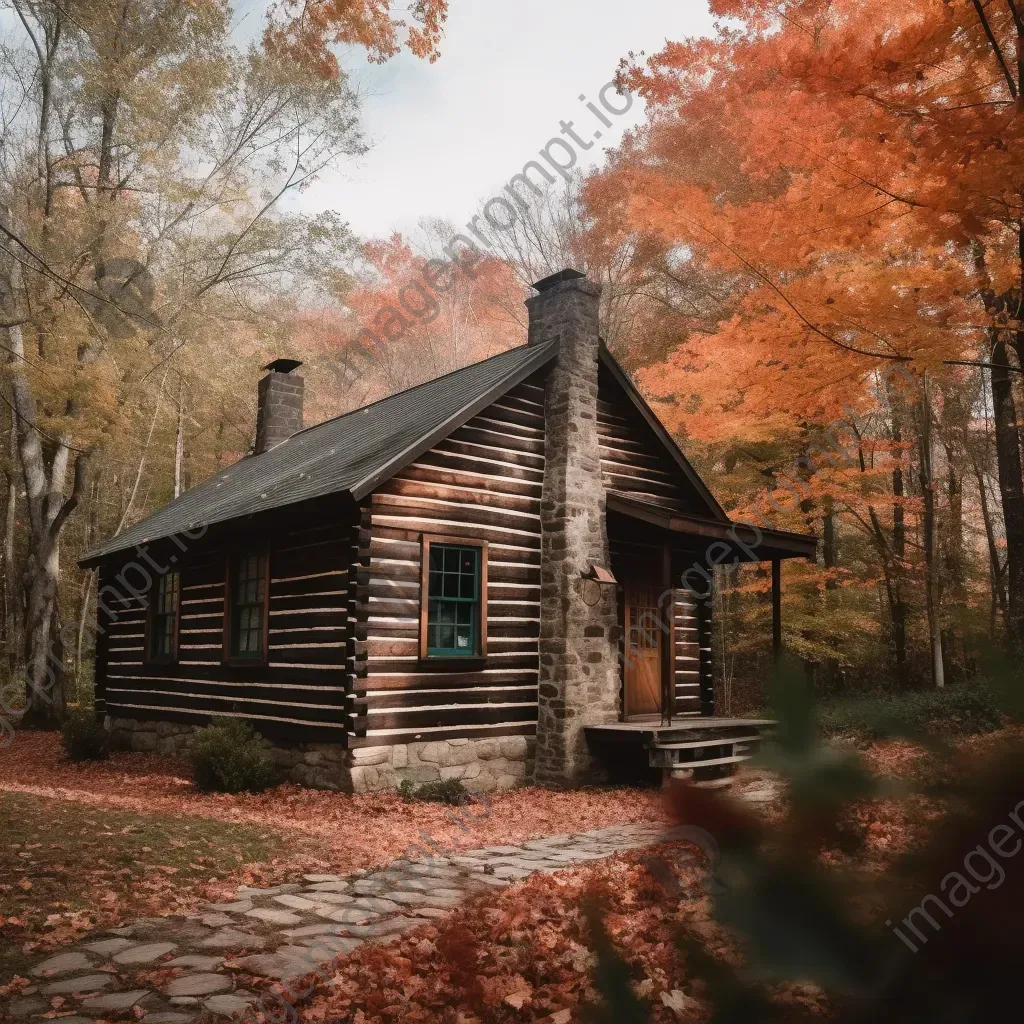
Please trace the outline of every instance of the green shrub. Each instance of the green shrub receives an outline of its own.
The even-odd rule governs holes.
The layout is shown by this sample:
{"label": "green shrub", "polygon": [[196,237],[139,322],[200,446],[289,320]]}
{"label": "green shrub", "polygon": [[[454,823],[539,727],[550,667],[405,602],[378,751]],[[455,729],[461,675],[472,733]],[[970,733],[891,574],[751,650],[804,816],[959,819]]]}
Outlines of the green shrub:
{"label": "green shrub", "polygon": [[209,726],[196,731],[191,738],[189,750],[193,768],[193,780],[200,790],[232,793],[247,792],[261,792],[277,784],[277,772],[259,736],[247,722],[231,719],[222,724]]}
{"label": "green shrub", "polygon": [[851,734],[869,740],[895,734],[914,733],[937,733],[943,735],[964,735],[990,732],[1003,725],[1003,719],[992,691],[987,685],[977,683],[952,685],[939,689],[878,694],[826,704],[820,709],[819,720],[823,732],[827,735]]}
{"label": "green shrub", "polygon": [[62,726],[62,743],[65,754],[70,761],[105,760],[109,755],[109,734],[101,722],[97,720],[93,708],[79,708],[71,711]]}
{"label": "green shrub", "polygon": [[469,800],[469,793],[461,781],[457,779],[450,779],[424,783],[419,788],[407,780],[403,780],[399,787],[399,794],[407,801],[415,800],[452,805],[461,805]]}

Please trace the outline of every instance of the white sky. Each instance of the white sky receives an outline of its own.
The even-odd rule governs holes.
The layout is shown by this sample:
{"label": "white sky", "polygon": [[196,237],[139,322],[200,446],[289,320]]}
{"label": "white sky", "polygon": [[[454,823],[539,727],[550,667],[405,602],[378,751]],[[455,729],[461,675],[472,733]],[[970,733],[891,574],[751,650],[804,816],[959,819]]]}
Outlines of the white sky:
{"label": "white sky", "polygon": [[[370,65],[354,51],[345,62],[364,96],[364,127],[374,146],[367,155],[326,176],[303,195],[299,203],[309,211],[334,208],[362,236],[381,237],[395,230],[411,231],[421,217],[449,218],[461,224],[476,211],[479,201],[495,194],[558,132],[560,120],[574,121],[579,135],[588,140],[598,123],[577,98],[583,92],[594,102],[601,87],[611,79],[619,61],[628,51],[654,53],[668,40],[709,32],[711,22],[705,0],[452,0],[441,60],[432,65],[404,54],[383,66]],[[592,163],[643,115],[639,100],[628,115],[618,118],[586,155]],[[258,29],[266,0],[235,0],[241,34]]]}

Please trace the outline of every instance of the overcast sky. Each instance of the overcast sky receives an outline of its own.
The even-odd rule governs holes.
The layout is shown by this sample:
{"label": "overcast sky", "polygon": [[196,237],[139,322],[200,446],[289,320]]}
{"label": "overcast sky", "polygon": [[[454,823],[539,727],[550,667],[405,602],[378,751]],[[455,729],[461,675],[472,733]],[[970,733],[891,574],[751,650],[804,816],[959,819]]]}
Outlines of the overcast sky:
{"label": "overcast sky", "polygon": [[[432,65],[404,54],[383,66],[368,65],[356,52],[345,62],[364,95],[364,125],[374,145],[366,156],[325,177],[300,199],[306,210],[336,209],[360,235],[381,237],[395,230],[410,231],[421,217],[445,217],[461,223],[475,211],[479,201],[494,194],[559,131],[560,120],[574,121],[583,138],[590,138],[596,122],[577,97],[583,92],[592,101],[628,51],[655,53],[665,42],[707,32],[712,24],[703,0],[452,0],[441,60]],[[587,154],[591,163],[643,114],[639,101],[628,114],[617,119]],[[236,10],[244,28],[259,28],[264,0],[237,0]]]}

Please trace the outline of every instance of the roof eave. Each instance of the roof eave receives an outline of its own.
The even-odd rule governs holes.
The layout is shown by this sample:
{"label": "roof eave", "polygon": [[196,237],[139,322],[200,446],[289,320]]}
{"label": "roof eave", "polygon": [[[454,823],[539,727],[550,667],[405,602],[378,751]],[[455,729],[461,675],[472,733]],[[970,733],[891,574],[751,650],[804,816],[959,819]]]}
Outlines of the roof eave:
{"label": "roof eave", "polygon": [[[677,534],[731,542],[744,550],[749,561],[765,561],[777,558],[815,558],[819,538],[812,534],[802,534],[759,526],[750,523],[733,521],[728,518],[724,521],[685,514],[611,491],[606,499],[608,509]],[[761,559],[752,558],[749,554],[763,548],[765,557]],[[757,531],[748,539],[742,531]]]}

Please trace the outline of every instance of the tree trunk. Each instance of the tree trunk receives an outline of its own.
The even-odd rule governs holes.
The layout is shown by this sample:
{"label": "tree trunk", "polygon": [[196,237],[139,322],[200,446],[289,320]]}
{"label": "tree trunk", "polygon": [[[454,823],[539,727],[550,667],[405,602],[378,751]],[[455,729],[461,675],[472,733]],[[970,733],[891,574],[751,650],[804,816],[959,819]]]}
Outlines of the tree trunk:
{"label": "tree trunk", "polygon": [[[887,573],[887,585],[890,601],[892,643],[897,681],[901,686],[908,684],[907,651],[907,606],[903,595],[902,584],[903,565],[906,553],[906,538],[905,513],[902,500],[905,496],[905,488],[902,464],[897,460],[892,471],[893,509],[892,556],[892,568]],[[890,395],[890,401],[893,405],[891,439],[897,444],[903,443],[902,430],[894,400]],[[902,452],[898,452],[898,458],[902,460]]]}
{"label": "tree trunk", "polygon": [[182,380],[179,384],[177,411],[176,436],[174,471],[174,497],[176,498],[180,495],[182,488],[182,470],[184,435],[184,388]]}
{"label": "tree trunk", "polygon": [[17,573],[15,562],[15,544],[17,513],[17,468],[18,457],[17,420],[12,408],[11,421],[9,466],[7,473],[8,482],[2,556],[4,615],[4,639],[8,676],[16,671],[17,653],[21,646],[20,629],[22,608],[20,590],[15,584]]}
{"label": "tree trunk", "polygon": [[993,520],[988,497],[987,485],[983,471],[977,463],[972,462],[979,489],[979,496],[986,536],[989,559],[989,570],[991,594],[990,629],[991,636],[995,640],[997,612],[1001,612],[1005,623],[1007,612],[1007,601],[1004,583],[1004,566],[1000,559]]}
{"label": "tree trunk", "polygon": [[[25,598],[24,646],[26,707],[24,722],[34,725],[53,725],[63,713],[64,701],[63,684],[64,668],[60,638],[53,635],[59,575],[59,539],[62,528],[77,504],[84,486],[87,461],[86,452],[78,452],[75,463],[73,492],[67,499],[64,493],[71,452],[70,439],[65,435],[56,438],[42,435],[36,424],[36,402],[25,374],[24,339],[20,325],[8,328],[10,382],[14,408],[19,424],[19,459],[25,486],[28,526],[27,549],[24,580]],[[20,267],[15,262],[8,278],[16,295],[21,291]]]}
{"label": "tree trunk", "polygon": [[931,411],[926,373],[922,377],[919,419],[920,481],[923,500],[923,541],[926,576],[926,601],[930,648],[931,673],[933,686],[944,687],[943,645],[941,623],[941,596],[938,534],[933,467]]}
{"label": "tree trunk", "polygon": [[1024,648],[1024,476],[1022,470],[1016,409],[1012,390],[1010,364],[1006,345],[997,332],[993,332],[991,377],[998,477],[1004,519],[1007,549],[1008,632],[1012,643],[1018,650]]}

